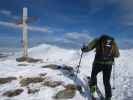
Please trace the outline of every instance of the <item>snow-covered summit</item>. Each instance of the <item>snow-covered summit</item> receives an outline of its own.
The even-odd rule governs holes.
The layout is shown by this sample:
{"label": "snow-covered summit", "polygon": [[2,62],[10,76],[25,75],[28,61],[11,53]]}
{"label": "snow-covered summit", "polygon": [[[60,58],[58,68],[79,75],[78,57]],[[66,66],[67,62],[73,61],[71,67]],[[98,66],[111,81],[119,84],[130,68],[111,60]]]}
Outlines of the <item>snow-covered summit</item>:
{"label": "snow-covered summit", "polygon": [[[31,77],[38,77],[41,73],[41,75],[46,74],[47,78],[51,79],[49,80],[59,81],[63,82],[64,85],[71,84],[75,84],[74,80],[63,73],[59,70],[57,70],[46,68],[42,68],[42,66],[45,66],[50,64],[54,64],[62,66],[67,65],[67,66],[71,66],[75,69],[78,64],[81,52],[80,50],[66,49],[60,48],[56,46],[44,44],[43,44],[36,47],[29,49],[29,55],[30,57],[42,59],[42,62],[34,63],[28,63],[24,62],[20,63],[21,62],[16,62],[15,58],[18,57],[21,53],[18,56],[18,53],[12,57],[8,57],[7,59],[3,60],[0,61],[0,78],[3,78],[11,76],[12,77],[16,77],[17,79],[5,84],[0,84],[0,100],[5,100],[9,99],[8,97],[4,96],[3,97],[3,93],[9,90],[18,89],[16,88],[21,88],[24,90],[20,95],[9,98],[11,100],[54,100],[53,97],[56,93],[64,88],[63,86],[59,86],[55,88],[50,88],[45,86],[41,86],[41,84],[39,83],[30,85],[29,87],[32,87],[39,90],[37,93],[33,94],[28,94],[27,89],[27,87],[21,87],[20,82],[22,78]],[[113,100],[132,100],[133,98],[133,86],[132,88],[133,80],[133,64],[132,60],[133,54],[133,49],[129,49],[131,50],[120,50],[121,55],[120,58],[116,59],[116,63],[114,67],[115,71],[115,80],[112,80],[112,78],[111,77],[111,82],[113,85],[113,81],[115,82],[116,89],[114,90],[113,91]],[[89,76],[90,76],[94,57],[94,51],[87,53],[84,54],[83,57],[81,64],[80,71],[78,77],[84,84],[84,82],[83,78],[88,75]],[[77,90],[76,95],[70,100],[86,100],[90,97],[89,96],[81,95]],[[98,76],[98,84],[103,93],[102,77],[101,73]]]}

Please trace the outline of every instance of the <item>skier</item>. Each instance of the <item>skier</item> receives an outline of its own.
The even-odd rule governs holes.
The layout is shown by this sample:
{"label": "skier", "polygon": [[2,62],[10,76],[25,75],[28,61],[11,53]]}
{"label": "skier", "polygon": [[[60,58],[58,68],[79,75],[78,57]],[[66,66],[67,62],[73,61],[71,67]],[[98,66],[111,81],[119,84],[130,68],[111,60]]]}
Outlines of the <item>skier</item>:
{"label": "skier", "polygon": [[105,90],[105,100],[111,100],[112,94],[110,82],[110,78],[112,69],[112,66],[114,62],[114,58],[119,57],[120,55],[117,45],[113,37],[106,35],[102,35],[102,36],[93,40],[86,46],[84,46],[81,48],[82,52],[88,52],[94,49],[94,48],[96,49],[95,52],[96,52],[95,57],[93,64],[91,75],[90,87],[91,92],[92,92],[96,91],[97,79],[97,74],[102,71],[103,75],[103,79]]}

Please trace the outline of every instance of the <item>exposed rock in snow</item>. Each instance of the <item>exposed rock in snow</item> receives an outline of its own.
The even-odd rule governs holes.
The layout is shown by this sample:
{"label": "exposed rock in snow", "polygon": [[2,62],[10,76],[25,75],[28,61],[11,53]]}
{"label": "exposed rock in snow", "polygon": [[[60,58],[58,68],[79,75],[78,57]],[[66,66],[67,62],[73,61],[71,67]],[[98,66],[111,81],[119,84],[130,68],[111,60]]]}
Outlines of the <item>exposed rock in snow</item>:
{"label": "exposed rock in snow", "polygon": [[74,97],[76,92],[76,86],[71,84],[70,84],[66,86],[64,90],[59,91],[55,96],[54,98],[59,100],[62,99],[69,99]]}
{"label": "exposed rock in snow", "polygon": [[5,78],[0,78],[0,84],[3,84],[11,82],[12,80],[16,80],[18,78],[14,77],[7,77]]}
{"label": "exposed rock in snow", "polygon": [[39,83],[44,81],[45,79],[46,78],[38,77],[29,77],[27,78],[23,78],[20,82],[21,86],[27,86],[32,83]]}
{"label": "exposed rock in snow", "polygon": [[16,61],[20,62],[24,62],[25,61],[29,63],[34,63],[42,61],[42,59],[36,59],[29,57],[19,57],[21,58],[16,58]]}
{"label": "exposed rock in snow", "polygon": [[3,96],[13,97],[14,96],[20,95],[23,91],[23,89],[18,89],[14,90],[11,90],[4,93],[3,92]]}

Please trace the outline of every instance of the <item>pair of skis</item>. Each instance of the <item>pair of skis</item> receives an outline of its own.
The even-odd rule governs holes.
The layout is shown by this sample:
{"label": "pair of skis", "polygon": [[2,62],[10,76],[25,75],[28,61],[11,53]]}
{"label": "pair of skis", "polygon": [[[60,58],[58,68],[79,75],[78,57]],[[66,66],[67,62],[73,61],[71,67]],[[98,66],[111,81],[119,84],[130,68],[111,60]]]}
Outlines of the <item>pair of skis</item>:
{"label": "pair of skis", "polygon": [[96,86],[96,93],[98,94],[98,98],[97,96],[96,98],[90,90],[90,86],[89,85],[90,81],[90,77],[87,77],[83,80],[85,80],[87,86],[87,90],[90,91],[90,95],[92,100],[105,100],[105,99],[102,93],[97,85]]}

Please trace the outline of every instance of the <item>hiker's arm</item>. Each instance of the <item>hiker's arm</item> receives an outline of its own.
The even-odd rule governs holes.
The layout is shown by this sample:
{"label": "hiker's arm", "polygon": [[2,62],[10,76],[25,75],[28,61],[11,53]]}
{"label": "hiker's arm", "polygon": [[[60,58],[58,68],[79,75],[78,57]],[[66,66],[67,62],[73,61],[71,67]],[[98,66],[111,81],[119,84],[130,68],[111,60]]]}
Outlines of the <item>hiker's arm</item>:
{"label": "hiker's arm", "polygon": [[120,55],[120,53],[117,45],[115,41],[114,44],[115,48],[114,57],[119,57]]}
{"label": "hiker's arm", "polygon": [[95,39],[91,41],[87,46],[83,46],[83,48],[81,50],[84,52],[88,52],[92,50],[96,47],[97,41],[99,39]]}

